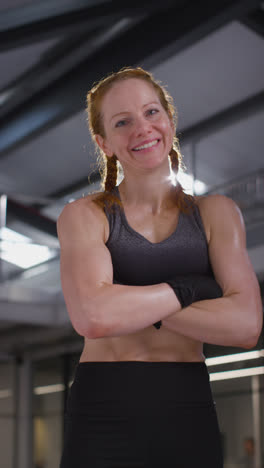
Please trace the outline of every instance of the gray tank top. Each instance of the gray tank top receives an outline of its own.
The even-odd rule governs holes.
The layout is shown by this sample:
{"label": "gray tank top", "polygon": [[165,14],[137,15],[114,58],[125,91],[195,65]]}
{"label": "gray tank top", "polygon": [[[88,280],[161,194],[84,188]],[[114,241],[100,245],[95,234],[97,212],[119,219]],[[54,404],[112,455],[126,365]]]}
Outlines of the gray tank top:
{"label": "gray tank top", "polygon": [[[113,210],[109,210],[105,207],[105,213],[108,219],[110,233],[106,245],[110,252],[112,258],[114,277],[114,283],[119,283],[127,285],[149,285],[161,283],[178,275],[193,274],[198,274],[213,275],[208,253],[208,248],[206,236],[199,210],[197,204],[189,215],[180,211],[177,227],[174,232],[166,239],[158,243],[153,243],[137,232],[129,225],[124,212],[116,203]],[[120,198],[118,185],[112,191]]]}

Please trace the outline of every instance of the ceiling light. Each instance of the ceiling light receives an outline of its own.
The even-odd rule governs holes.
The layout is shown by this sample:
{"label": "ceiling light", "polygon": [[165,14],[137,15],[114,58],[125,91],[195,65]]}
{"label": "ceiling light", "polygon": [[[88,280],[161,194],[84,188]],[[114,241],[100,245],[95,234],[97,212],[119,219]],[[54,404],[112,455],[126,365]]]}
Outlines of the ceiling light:
{"label": "ceiling light", "polygon": [[5,227],[0,229],[0,258],[21,268],[26,269],[40,264],[52,258],[56,255],[56,251],[49,248],[49,247],[32,243],[32,240],[28,237],[20,234],[8,228]]}
{"label": "ceiling light", "polygon": [[[65,390],[65,386],[66,385],[58,383],[60,384],[52,384],[44,386],[39,386],[34,388],[33,391],[35,395],[41,395],[62,392]],[[1,390],[0,391],[0,399],[8,398],[13,397],[13,392],[9,389],[3,389]],[[74,381],[70,381],[68,387],[69,385],[69,389]]]}
{"label": "ceiling light", "polygon": [[207,358],[205,362],[207,366],[217,365],[229,363],[242,361],[261,358],[262,357],[264,357],[264,350],[259,350],[257,351],[252,351],[246,352],[227,355],[211,358]]}
{"label": "ceiling light", "polygon": [[32,240],[28,237],[18,233],[17,232],[6,227],[2,227],[0,230],[0,240],[10,242],[8,241],[22,243],[28,242],[29,244],[31,241]]}
{"label": "ceiling light", "polygon": [[211,381],[230,380],[228,379],[246,377],[264,374],[264,366],[260,366],[260,367],[249,368],[222,372],[212,373],[209,374],[210,380]]}
{"label": "ceiling light", "polygon": [[10,398],[12,395],[12,391],[8,389],[4,389],[0,390],[0,399],[6,398]]}
{"label": "ceiling light", "polygon": [[64,384],[52,384],[54,385],[41,386],[37,387],[34,389],[34,393],[37,395],[47,394],[51,393],[55,393],[64,391],[65,387]]}

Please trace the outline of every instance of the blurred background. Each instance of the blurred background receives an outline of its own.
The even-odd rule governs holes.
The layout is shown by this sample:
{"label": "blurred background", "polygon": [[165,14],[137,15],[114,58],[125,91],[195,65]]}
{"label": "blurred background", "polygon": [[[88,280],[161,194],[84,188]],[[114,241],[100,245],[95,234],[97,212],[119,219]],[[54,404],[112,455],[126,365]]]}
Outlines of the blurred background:
{"label": "blurred background", "polygon": [[[237,1],[137,0],[122,2],[115,0],[49,0],[42,1],[0,0],[0,465],[4,468],[58,468],[62,448],[65,403],[83,343],[70,324],[62,295],[59,270],[60,253],[55,221],[66,203],[101,188],[96,154],[88,132],[85,109],[86,93],[95,81],[124,66],[143,66],[168,87],[178,110],[178,134],[186,168],[179,178],[186,191],[197,194],[220,193],[232,198],[241,208],[246,225],[248,253],[259,281],[263,298],[264,278],[264,2],[252,0]],[[264,348],[263,331],[258,343],[251,351],[205,344],[204,348],[220,425],[226,468],[263,467],[264,427]]]}

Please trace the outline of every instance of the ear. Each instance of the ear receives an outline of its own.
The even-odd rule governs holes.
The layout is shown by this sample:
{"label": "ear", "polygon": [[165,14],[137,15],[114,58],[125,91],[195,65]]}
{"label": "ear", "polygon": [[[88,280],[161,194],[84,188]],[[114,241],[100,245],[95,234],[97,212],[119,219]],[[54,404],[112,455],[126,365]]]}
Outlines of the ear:
{"label": "ear", "polygon": [[107,140],[100,135],[98,134],[96,134],[95,137],[96,142],[102,151],[109,157],[111,157],[113,154],[113,152],[107,142]]}

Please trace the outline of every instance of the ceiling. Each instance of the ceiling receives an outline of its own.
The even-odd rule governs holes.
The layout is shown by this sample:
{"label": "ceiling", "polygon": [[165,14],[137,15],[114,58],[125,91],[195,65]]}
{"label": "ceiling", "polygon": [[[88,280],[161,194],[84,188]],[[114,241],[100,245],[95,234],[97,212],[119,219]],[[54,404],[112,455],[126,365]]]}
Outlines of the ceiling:
{"label": "ceiling", "polygon": [[[264,162],[263,147],[264,101],[264,2],[251,0],[206,2],[166,0],[159,2],[151,0],[132,1],[98,0],[37,1],[33,2],[2,0],[0,7],[0,170],[0,223],[31,239],[31,243],[50,247],[53,256],[47,261],[30,268],[22,268],[2,259],[0,265],[0,359],[7,359],[26,350],[39,355],[81,346],[82,342],[70,325],[61,290],[59,268],[59,245],[56,232],[56,220],[64,205],[73,199],[101,188],[95,150],[88,132],[85,108],[86,93],[94,82],[112,71],[128,65],[141,66],[149,70],[168,87],[178,110],[178,133],[187,173],[204,183],[206,192],[223,193],[233,198],[241,207],[246,223],[248,252],[262,287],[264,278]],[[222,349],[210,346],[208,353],[215,356]]]}

